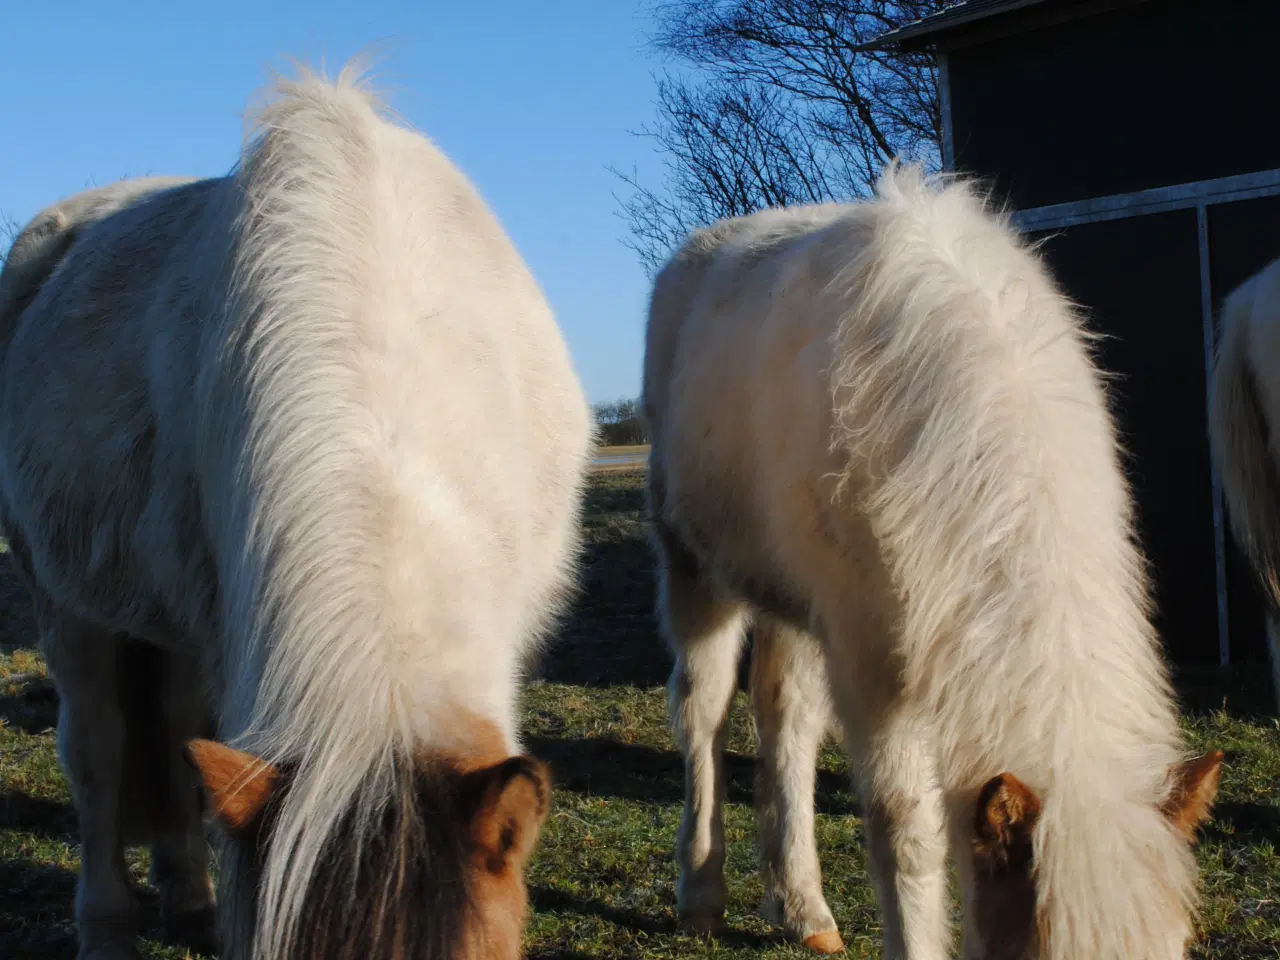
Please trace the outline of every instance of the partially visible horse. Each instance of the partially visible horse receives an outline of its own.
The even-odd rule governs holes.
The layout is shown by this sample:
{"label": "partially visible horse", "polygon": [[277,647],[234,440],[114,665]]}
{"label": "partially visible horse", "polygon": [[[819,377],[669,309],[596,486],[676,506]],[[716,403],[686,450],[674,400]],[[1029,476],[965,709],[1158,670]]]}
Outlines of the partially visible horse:
{"label": "partially visible horse", "polygon": [[76,195],[42,211],[17,238],[0,279],[0,514],[17,564],[37,603],[41,643],[60,693],[59,746],[79,817],[82,857],[76,904],[81,959],[135,958],[136,909],[121,842],[149,842],[168,920],[208,948],[213,905],[201,821],[201,786],[227,836],[218,892],[224,958],[517,958],[527,904],[522,870],[549,808],[548,771],[519,748],[516,704],[526,660],[566,599],[577,543],[577,513],[593,436],[588,408],[554,317],[518,253],[475,190],[430,141],[389,121],[348,66],[333,84],[310,74],[279,83],[233,173],[222,178],[133,180]]}
{"label": "partially visible horse", "polygon": [[1280,257],[1227,294],[1221,312],[1221,327],[1212,377],[1209,428],[1212,452],[1221,477],[1233,533],[1253,569],[1267,608],[1267,625],[1277,707],[1280,711],[1280,522],[1280,439],[1276,432],[1280,425]]}
{"label": "partially visible horse", "polygon": [[888,959],[939,960],[949,954],[945,862],[950,847],[962,879],[964,957],[992,960],[1176,960],[1191,936],[1198,875],[1190,840],[1216,794],[1222,753],[1188,758],[1165,665],[1149,619],[1148,587],[1111,417],[1082,323],[1031,249],[965,180],[929,181],[914,168],[888,168],[870,202],[779,208],[721,222],[691,234],[655,279],[647,330],[643,402],[652,432],[649,491],[660,570],[659,613],[676,661],[670,680],[671,720],[686,761],[686,802],[678,839],[678,914],[687,926],[712,931],[724,922],[723,741],[745,626],[754,616],[758,632],[752,681],[762,752],[759,801],[767,914],[816,951],[837,951],[843,944],[823,895],[812,821],[814,757],[834,708],[859,785]]}

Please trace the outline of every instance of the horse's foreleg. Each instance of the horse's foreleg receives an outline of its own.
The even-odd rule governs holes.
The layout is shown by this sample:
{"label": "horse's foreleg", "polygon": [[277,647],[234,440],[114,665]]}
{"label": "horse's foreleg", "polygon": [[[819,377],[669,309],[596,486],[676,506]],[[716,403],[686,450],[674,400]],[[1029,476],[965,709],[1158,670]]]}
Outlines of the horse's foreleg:
{"label": "horse's foreleg", "polygon": [[63,615],[41,613],[41,648],[49,664],[59,696],[58,748],[78,816],[81,860],[74,911],[79,929],[79,960],[132,960],[136,957],[137,903],[124,860],[121,800],[125,742],[125,723],[117,695],[117,656],[119,640]]}
{"label": "horse's foreleg", "polygon": [[761,912],[811,949],[826,953],[844,950],[844,945],[822,891],[822,879],[814,832],[814,792],[817,754],[826,731],[830,715],[825,667],[820,646],[813,638],[797,632],[768,616],[757,620],[752,653],[751,690],[760,742],[756,791],[765,897]]}
{"label": "horse's foreleg", "polygon": [[895,720],[873,734],[860,752],[864,773],[861,779],[866,806],[864,820],[873,875],[876,880],[885,919],[885,957],[907,960],[941,960],[949,955],[949,934],[946,913],[946,858],[948,849],[943,795],[937,775],[936,760],[923,733],[904,720]]}
{"label": "horse's foreleg", "polygon": [[944,798],[938,775],[936,756],[926,727],[897,697],[897,672],[871,622],[867,630],[843,634],[828,645],[828,661],[836,710],[844,728],[845,744],[858,779],[872,878],[878,897],[884,932],[884,960],[943,960],[948,957],[950,936],[946,907],[946,860],[948,848]]}
{"label": "horse's foreleg", "polygon": [[166,939],[207,955],[217,954],[216,921],[213,889],[208,872],[209,849],[202,827],[202,792],[197,773],[182,756],[187,739],[211,736],[208,713],[195,664],[183,654],[155,652],[162,657],[157,694],[161,717],[154,781],[157,797],[155,822],[152,826],[151,881],[160,891]]}
{"label": "horse's foreleg", "polygon": [[685,803],[677,840],[679,879],[677,885],[677,912],[683,926],[701,932],[715,932],[722,924],[728,895],[723,875],[725,849],[722,810],[725,786],[723,749],[730,706],[736,688],[737,666],[746,620],[742,604],[723,595],[683,556],[666,550],[660,564],[660,603],[663,631],[676,660],[669,684],[669,709],[673,733],[685,759]]}

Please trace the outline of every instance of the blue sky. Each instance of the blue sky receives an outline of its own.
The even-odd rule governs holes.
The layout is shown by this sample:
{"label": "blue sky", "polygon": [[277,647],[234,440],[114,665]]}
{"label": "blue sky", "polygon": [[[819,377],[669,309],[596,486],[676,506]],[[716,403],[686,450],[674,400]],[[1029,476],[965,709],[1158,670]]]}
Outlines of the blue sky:
{"label": "blue sky", "polygon": [[3,4],[0,24],[0,212],[24,221],[44,205],[86,186],[144,174],[217,175],[231,167],[241,142],[243,111],[270,66],[287,67],[286,56],[334,71],[349,56],[366,49],[377,55],[376,82],[399,113],[438,143],[476,184],[516,242],[556,311],[592,402],[638,393],[647,279],[635,255],[620,242],[627,232],[613,195],[627,190],[606,168],[637,169],[645,183],[659,184],[660,162],[646,140],[629,134],[653,118],[653,72],[661,65],[644,46],[651,25],[646,9],[632,0],[553,0],[549,2],[410,0],[398,4],[344,0],[225,0],[216,4],[168,2],[64,2]]}

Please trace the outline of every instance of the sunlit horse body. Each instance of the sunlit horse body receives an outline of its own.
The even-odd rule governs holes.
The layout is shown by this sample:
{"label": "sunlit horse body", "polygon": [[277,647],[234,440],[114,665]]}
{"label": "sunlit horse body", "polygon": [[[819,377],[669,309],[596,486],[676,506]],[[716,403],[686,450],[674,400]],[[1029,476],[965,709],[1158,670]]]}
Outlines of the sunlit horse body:
{"label": "sunlit horse body", "polygon": [[931,183],[913,168],[889,169],[871,202],[765,211],[694,232],[656,278],[648,322],[643,397],[652,432],[650,495],[660,567],[659,613],[676,661],[670,685],[672,723],[686,758],[686,804],[678,839],[678,912],[686,926],[712,931],[724,921],[723,740],[745,625],[754,616],[757,629],[752,682],[762,755],[758,799],[767,914],[816,951],[838,950],[842,942],[823,895],[812,819],[814,758],[833,708],[859,782],[887,959],[934,960],[949,955],[945,861],[950,847],[962,875],[964,956],[992,960],[1174,960],[1185,955],[1198,882],[1190,838],[1216,792],[1221,753],[1188,760],[1158,643],[1149,624],[1147,589],[1104,393],[1077,317],[1033,253],[965,182]]}
{"label": "sunlit horse body", "polygon": [[[120,842],[149,842],[168,920],[208,939],[213,904],[200,821],[201,780],[228,842],[218,882],[224,958],[516,958],[527,904],[522,871],[550,802],[545,768],[519,751],[515,699],[529,653],[564,601],[577,542],[577,508],[592,439],[588,409],[554,317],[515,249],[471,185],[427,139],[389,122],[348,68],[333,84],[311,75],[280,83],[235,171],[222,179],[129,181],[74,196],[40,213],[17,239],[0,280],[0,483],[4,530],[38,607],[41,640],[62,697],[58,741],[80,820],[82,863],[76,909],[83,958],[133,957],[136,910]],[[149,681],[126,671],[149,664]]]}
{"label": "sunlit horse body", "polygon": [[1221,312],[1221,329],[1211,386],[1210,445],[1221,476],[1234,536],[1251,563],[1267,603],[1268,630],[1276,703],[1280,709],[1280,550],[1280,391],[1280,257],[1228,293]]}

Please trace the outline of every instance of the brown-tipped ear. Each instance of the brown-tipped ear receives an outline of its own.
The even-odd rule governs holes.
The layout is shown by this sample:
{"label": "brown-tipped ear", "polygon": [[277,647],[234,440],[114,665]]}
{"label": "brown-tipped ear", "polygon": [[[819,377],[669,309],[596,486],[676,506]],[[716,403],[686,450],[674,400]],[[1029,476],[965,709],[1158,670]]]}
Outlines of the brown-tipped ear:
{"label": "brown-tipped ear", "polygon": [[1040,814],[1042,803],[1032,790],[1011,774],[1003,773],[988,781],[980,791],[976,807],[975,828],[976,837],[975,854],[981,864],[989,869],[999,869],[1030,864],[1032,850],[1032,832]]}
{"label": "brown-tipped ear", "polygon": [[1208,818],[1218,790],[1224,753],[1220,750],[1214,750],[1202,756],[1185,761],[1177,765],[1172,772],[1174,784],[1171,792],[1161,809],[1164,814],[1181,834],[1189,840],[1193,838],[1198,826]]}
{"label": "brown-tipped ear", "polygon": [[534,848],[549,810],[551,794],[549,770],[545,764],[531,757],[520,755],[466,775],[467,789],[472,799],[469,829],[471,840],[491,871],[499,873],[512,866],[522,867]]}
{"label": "brown-tipped ear", "polygon": [[279,770],[257,757],[211,740],[194,739],[187,742],[187,753],[192,763],[200,773],[204,786],[211,798],[212,811],[220,823],[229,831],[240,832],[253,826],[268,801],[280,786]]}

